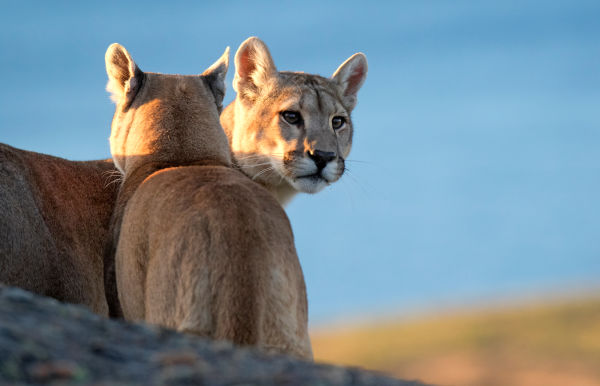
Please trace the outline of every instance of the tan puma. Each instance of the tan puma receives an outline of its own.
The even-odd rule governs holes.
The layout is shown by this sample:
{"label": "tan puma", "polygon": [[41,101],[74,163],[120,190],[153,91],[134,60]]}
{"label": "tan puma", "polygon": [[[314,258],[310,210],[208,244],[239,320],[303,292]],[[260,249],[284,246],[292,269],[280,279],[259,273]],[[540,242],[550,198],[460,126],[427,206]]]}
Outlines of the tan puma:
{"label": "tan puma", "polygon": [[51,296],[62,301],[87,305],[94,312],[105,315],[108,311],[102,277],[102,248],[108,233],[109,220],[116,197],[117,185],[112,183],[114,167],[110,160],[98,161],[76,162],[23,150],[0,144],[0,282],[8,285],[17,286],[45,296]]}
{"label": "tan puma", "polygon": [[289,221],[281,207],[270,193],[231,167],[231,155],[226,136],[219,123],[219,109],[224,93],[224,80],[228,65],[228,51],[212,66],[200,76],[167,75],[141,72],[123,46],[112,44],[106,54],[106,65],[109,78],[109,88],[117,102],[110,138],[111,149],[116,165],[125,175],[116,205],[114,221],[116,276],[118,296],[124,317],[130,320],[141,320],[212,338],[222,339],[306,358],[313,358],[307,328],[307,304],[304,280],[295,249]]}
{"label": "tan puma", "polygon": [[[102,277],[102,246],[106,241],[107,228],[118,186],[113,175],[116,170],[111,160],[75,162],[0,145],[0,233],[0,282],[17,286],[64,301],[82,304],[103,315],[107,312],[106,302],[100,294],[104,292]],[[222,114],[221,121],[227,133],[241,170],[256,181],[264,185],[284,204],[298,191],[317,191],[338,178],[343,171],[344,155],[349,151],[352,137],[352,127],[349,114],[356,101],[356,93],[364,81],[367,69],[365,56],[358,53],[346,61],[335,73],[331,80],[308,74],[277,72],[267,48],[258,38],[250,38],[240,46],[236,55],[236,79],[233,86],[238,90],[238,97]],[[334,142],[340,149],[335,160],[326,161]],[[297,177],[301,172],[315,176]],[[289,104],[283,104],[284,98],[289,96]],[[298,125],[288,123],[301,118]],[[116,297],[114,289],[108,293]]]}
{"label": "tan puma", "polygon": [[329,79],[310,74],[277,71],[267,47],[259,38],[251,37],[241,44],[235,56],[236,73],[233,84],[237,94],[236,98],[225,110],[221,116],[221,122],[229,138],[230,145],[240,169],[254,180],[260,183],[273,193],[281,204],[285,204],[298,192],[315,193],[339,179],[345,170],[345,159],[351,150],[353,127],[350,114],[356,104],[358,91],[366,79],[367,61],[364,54],[358,53],[346,60]]}

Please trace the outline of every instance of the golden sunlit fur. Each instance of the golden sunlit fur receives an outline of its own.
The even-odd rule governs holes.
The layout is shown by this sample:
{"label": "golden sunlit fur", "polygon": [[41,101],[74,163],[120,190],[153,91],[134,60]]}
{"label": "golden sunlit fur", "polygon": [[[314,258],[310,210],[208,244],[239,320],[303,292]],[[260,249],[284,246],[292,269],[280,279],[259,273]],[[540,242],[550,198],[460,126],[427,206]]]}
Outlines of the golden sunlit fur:
{"label": "golden sunlit fur", "polygon": [[102,247],[108,233],[109,222],[117,191],[113,166],[111,160],[78,162],[18,149],[0,143],[0,282],[8,285],[17,286],[42,295],[50,296],[62,301],[84,305],[96,313],[107,315],[108,309],[104,293],[102,257]]}
{"label": "golden sunlit fur", "polygon": [[[344,62],[330,79],[315,75],[302,73],[278,72],[266,45],[255,36],[246,40],[237,51],[235,59],[236,72],[234,82],[237,97],[225,110],[221,116],[221,123],[228,136],[230,144],[240,170],[272,192],[281,204],[285,204],[298,192],[316,193],[340,178],[345,169],[345,160],[351,149],[353,130],[350,114],[356,104],[356,95],[366,78],[367,62],[364,54],[357,53]],[[301,119],[295,123],[287,121],[284,112],[298,113]],[[343,119],[343,126],[334,127],[334,119]]]}
{"label": "golden sunlit fur", "polygon": [[[0,219],[0,282],[17,286],[64,301],[86,305],[95,312],[105,315],[107,310],[102,279],[102,245],[106,243],[108,222],[114,205],[120,176],[111,160],[76,162],[0,145],[0,207],[4,215]],[[319,127],[318,122],[330,123],[324,112],[315,107],[320,102],[314,98],[319,95],[322,108],[328,111],[342,103],[340,114],[350,113],[356,101],[356,92],[364,80],[366,62],[361,54],[354,55],[339,68],[332,79],[299,73],[277,73],[267,48],[257,38],[251,38],[241,45],[236,56],[236,78],[234,85],[238,91],[237,99],[223,112],[221,119],[236,155],[240,170],[269,189],[282,203],[287,201],[298,191],[318,190],[339,177],[343,171],[345,157],[350,148],[352,136],[351,120],[333,136],[327,128]],[[293,179],[300,172],[314,170],[316,164],[304,153],[305,149],[323,149],[338,146],[341,157],[328,163],[321,173],[329,182],[317,178]],[[122,94],[131,95],[138,87],[133,79],[125,79],[131,71],[137,71],[135,66],[127,71],[119,71],[110,76],[108,88],[117,104]],[[294,108],[297,103],[308,127],[298,131],[281,120],[279,113],[284,108]],[[119,166],[119,153],[123,151],[140,154],[150,149],[118,149],[115,158]],[[119,55],[113,59],[128,67],[131,63],[126,56]],[[222,95],[225,89],[212,90]],[[356,69],[354,78],[348,74]],[[342,89],[350,90],[340,95]],[[242,74],[251,74],[243,79]]]}
{"label": "golden sunlit fur", "polygon": [[219,123],[219,109],[224,93],[224,79],[228,65],[228,52],[201,76],[185,76],[142,73],[122,46],[114,44],[107,50],[106,61],[110,89],[118,102],[113,120],[110,144],[115,163],[125,174],[113,218],[113,238],[105,258],[107,290],[112,315],[122,314],[128,320],[143,320],[183,331],[217,339],[222,339],[306,358],[313,358],[307,328],[307,306],[304,280],[295,249],[290,224],[283,210],[269,192],[231,167],[231,155],[226,136]]}

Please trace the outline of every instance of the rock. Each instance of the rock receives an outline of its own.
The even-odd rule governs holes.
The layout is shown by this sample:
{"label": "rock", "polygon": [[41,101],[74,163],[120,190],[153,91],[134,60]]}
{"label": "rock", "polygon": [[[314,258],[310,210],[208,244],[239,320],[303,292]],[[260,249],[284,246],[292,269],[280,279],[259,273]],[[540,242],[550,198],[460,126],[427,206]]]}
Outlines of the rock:
{"label": "rock", "polygon": [[82,307],[60,303],[53,299],[37,296],[23,290],[0,285],[0,384],[49,384],[58,385],[81,384],[112,385],[287,385],[308,385],[321,386],[336,385],[419,386],[418,382],[400,381],[367,371],[306,362],[283,356],[274,356],[250,348],[236,347],[226,342],[212,341],[153,326],[103,318]]}

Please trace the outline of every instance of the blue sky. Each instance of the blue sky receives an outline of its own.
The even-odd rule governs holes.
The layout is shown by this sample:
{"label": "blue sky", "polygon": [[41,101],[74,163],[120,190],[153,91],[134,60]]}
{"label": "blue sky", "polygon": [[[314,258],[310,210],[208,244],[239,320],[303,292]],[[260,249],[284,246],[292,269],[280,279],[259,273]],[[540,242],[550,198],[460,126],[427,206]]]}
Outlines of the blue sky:
{"label": "blue sky", "polygon": [[[363,51],[369,60],[369,74],[352,117],[355,127],[354,145],[348,164],[351,173],[319,195],[301,195],[287,208],[308,287],[311,320],[317,324],[347,317],[362,317],[388,313],[409,314],[416,310],[547,292],[558,293],[597,286],[600,270],[600,6],[597,1],[504,1],[340,2],[232,2],[206,5],[199,2],[144,2],[142,6],[121,2],[21,2],[4,3],[0,19],[0,141],[17,147],[79,160],[109,157],[108,137],[113,108],[105,91],[104,52],[111,42],[123,43],[143,70],[170,73],[199,73],[218,58],[228,44],[234,52],[244,39],[255,34],[267,43],[279,69],[330,75],[352,53]],[[234,98],[229,72],[227,102]]]}

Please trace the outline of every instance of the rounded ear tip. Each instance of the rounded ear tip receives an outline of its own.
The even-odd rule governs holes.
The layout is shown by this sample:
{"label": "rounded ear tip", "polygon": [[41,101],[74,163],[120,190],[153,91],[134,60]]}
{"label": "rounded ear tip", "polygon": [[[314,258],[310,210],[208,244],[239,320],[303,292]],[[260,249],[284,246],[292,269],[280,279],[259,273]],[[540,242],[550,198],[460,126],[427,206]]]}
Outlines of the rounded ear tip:
{"label": "rounded ear tip", "polygon": [[244,49],[252,47],[254,48],[257,47],[266,47],[266,44],[259,38],[255,36],[248,37],[240,46],[238,50],[238,51],[244,48]]}
{"label": "rounded ear tip", "polygon": [[110,44],[108,48],[107,49],[107,53],[112,52],[116,50],[120,50],[124,48],[120,45],[121,44],[115,42],[115,43]]}
{"label": "rounded ear tip", "polygon": [[359,53],[354,54],[354,58],[355,56],[358,60],[363,61],[366,68],[368,62],[367,59],[366,55],[362,52],[357,52]]}
{"label": "rounded ear tip", "polygon": [[121,45],[118,43],[112,43],[107,49],[105,56],[105,61],[107,62],[112,61],[114,57],[120,53],[127,53],[126,49]]}
{"label": "rounded ear tip", "polygon": [[259,38],[254,37],[250,37],[245,40],[245,41],[241,43],[236,52],[234,56],[234,62],[236,63],[236,67],[239,67],[240,63],[242,59],[242,56],[246,56],[247,54],[255,44],[254,45],[254,40]]}
{"label": "rounded ear tip", "polygon": [[358,52],[353,55],[348,61],[352,61],[354,65],[354,68],[366,75],[368,71],[368,62],[366,56],[363,52]]}
{"label": "rounded ear tip", "polygon": [[247,43],[254,42],[263,42],[256,36],[252,36],[248,38],[241,44]]}

